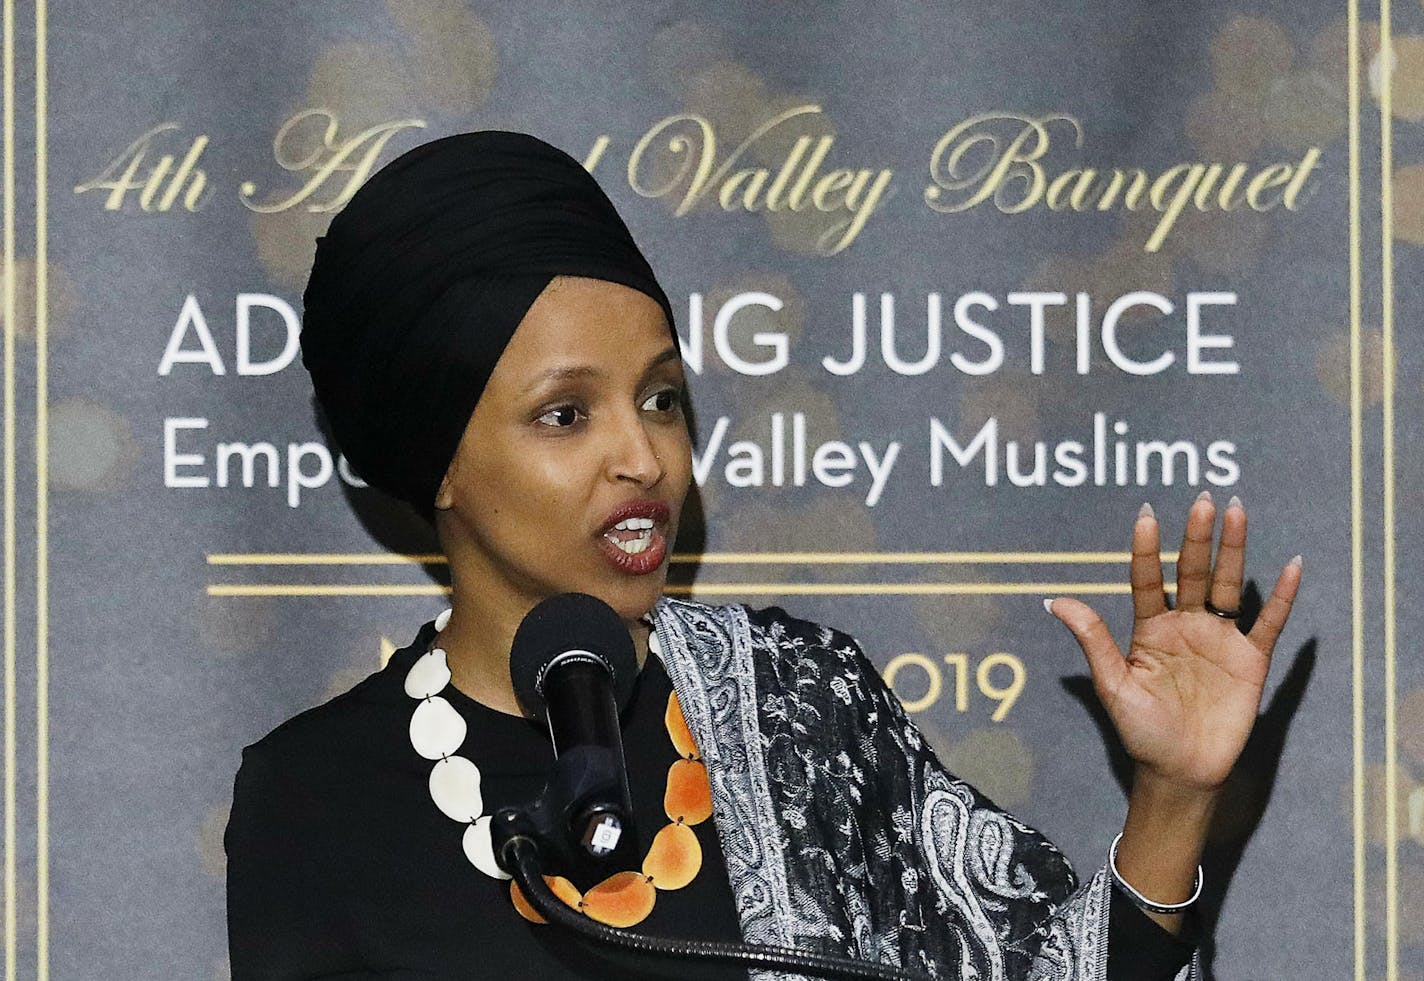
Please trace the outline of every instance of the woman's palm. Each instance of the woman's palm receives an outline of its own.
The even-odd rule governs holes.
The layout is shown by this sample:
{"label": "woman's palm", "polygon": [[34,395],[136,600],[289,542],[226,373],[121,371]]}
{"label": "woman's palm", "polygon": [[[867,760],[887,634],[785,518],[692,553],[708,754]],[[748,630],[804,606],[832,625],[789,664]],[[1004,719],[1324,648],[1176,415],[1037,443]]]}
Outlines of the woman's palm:
{"label": "woman's palm", "polygon": [[1289,613],[1300,579],[1300,563],[1294,559],[1283,569],[1274,590],[1249,634],[1241,634],[1233,621],[1208,611],[1207,600],[1220,611],[1239,608],[1246,535],[1246,513],[1235,499],[1226,511],[1214,572],[1210,559],[1215,507],[1205,494],[1192,504],[1178,564],[1177,608],[1168,609],[1162,582],[1157,522],[1147,508],[1134,525],[1131,573],[1135,621],[1128,655],[1124,657],[1098,614],[1080,600],[1056,599],[1049,608],[1071,629],[1087,657],[1096,690],[1132,759],[1168,780],[1188,786],[1214,788],[1223,783],[1240,754],[1256,718],[1275,643]]}

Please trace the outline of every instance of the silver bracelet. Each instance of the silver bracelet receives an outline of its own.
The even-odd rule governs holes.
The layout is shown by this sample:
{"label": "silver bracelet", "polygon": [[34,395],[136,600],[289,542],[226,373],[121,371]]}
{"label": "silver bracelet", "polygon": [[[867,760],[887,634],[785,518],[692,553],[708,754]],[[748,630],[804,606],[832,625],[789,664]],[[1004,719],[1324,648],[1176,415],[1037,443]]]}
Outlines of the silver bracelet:
{"label": "silver bracelet", "polygon": [[1163,914],[1171,914],[1180,912],[1195,903],[1201,895],[1203,884],[1203,873],[1200,865],[1197,866],[1194,891],[1190,898],[1182,902],[1173,904],[1162,904],[1154,902],[1141,894],[1122,877],[1116,866],[1116,856],[1118,845],[1122,836],[1121,831],[1115,838],[1110,849],[1109,864],[1113,876],[1117,883],[1132,899],[1140,907],[1148,911]]}

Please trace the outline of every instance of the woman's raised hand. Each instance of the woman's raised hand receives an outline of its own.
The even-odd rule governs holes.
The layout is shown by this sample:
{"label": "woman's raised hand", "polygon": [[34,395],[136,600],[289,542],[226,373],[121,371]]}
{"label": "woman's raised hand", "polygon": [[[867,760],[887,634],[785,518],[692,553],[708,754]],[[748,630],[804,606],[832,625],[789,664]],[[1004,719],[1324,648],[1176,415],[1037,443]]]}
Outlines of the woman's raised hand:
{"label": "woman's raised hand", "polygon": [[1176,608],[1168,609],[1163,585],[1158,524],[1149,506],[1144,506],[1133,527],[1130,574],[1135,621],[1128,653],[1125,658],[1098,614],[1084,602],[1061,597],[1045,604],[1073,633],[1087,657],[1094,685],[1130,757],[1159,780],[1186,788],[1217,791],[1238,759],[1256,719],[1274,646],[1290,612],[1301,578],[1300,556],[1293,558],[1280,573],[1273,591],[1249,633],[1240,633],[1234,620],[1210,611],[1239,611],[1247,529],[1246,510],[1234,496],[1225,511],[1214,570],[1211,562],[1215,507],[1206,491],[1191,505],[1177,567]]}

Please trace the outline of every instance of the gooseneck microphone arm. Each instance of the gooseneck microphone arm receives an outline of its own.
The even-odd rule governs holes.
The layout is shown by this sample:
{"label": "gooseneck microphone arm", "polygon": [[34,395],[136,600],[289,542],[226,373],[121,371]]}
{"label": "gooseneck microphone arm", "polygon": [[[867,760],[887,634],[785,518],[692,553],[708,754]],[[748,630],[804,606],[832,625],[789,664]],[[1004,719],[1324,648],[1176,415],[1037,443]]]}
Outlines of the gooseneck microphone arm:
{"label": "gooseneck microphone arm", "polygon": [[760,970],[781,969],[833,979],[875,979],[879,981],[931,981],[926,975],[893,966],[801,951],[786,947],[653,937],[603,925],[573,910],[555,895],[543,879],[541,857],[533,840],[520,834],[506,840],[500,855],[502,866],[513,875],[525,897],[546,920],[596,942],[651,956],[673,959],[691,959],[732,964]]}

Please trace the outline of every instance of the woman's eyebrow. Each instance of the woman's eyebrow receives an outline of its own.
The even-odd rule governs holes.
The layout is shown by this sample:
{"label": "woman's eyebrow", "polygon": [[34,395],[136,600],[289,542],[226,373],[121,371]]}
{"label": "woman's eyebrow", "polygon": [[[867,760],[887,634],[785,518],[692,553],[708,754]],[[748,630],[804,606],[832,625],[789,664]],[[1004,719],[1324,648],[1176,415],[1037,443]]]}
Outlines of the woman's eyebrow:
{"label": "woman's eyebrow", "polygon": [[658,368],[668,362],[677,360],[680,356],[679,350],[674,346],[669,346],[650,361],[644,370],[643,377],[645,378]]}
{"label": "woman's eyebrow", "polygon": [[[563,365],[547,369],[535,377],[533,386],[541,386],[551,383],[587,378],[598,379],[605,377],[605,372],[591,365]],[[642,373],[643,379],[663,365],[680,357],[677,347],[670,346],[649,361]]]}
{"label": "woman's eyebrow", "polygon": [[590,377],[595,378],[602,377],[603,373],[596,368],[586,365],[572,365],[555,367],[547,370],[538,375],[534,380],[536,384],[541,385],[549,382],[564,381],[573,379]]}

